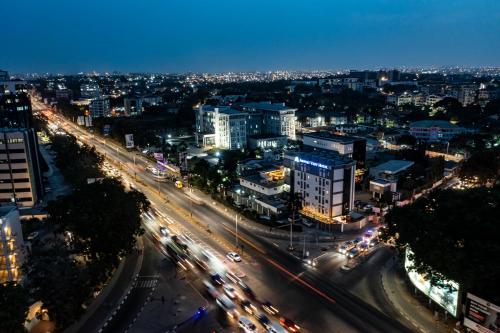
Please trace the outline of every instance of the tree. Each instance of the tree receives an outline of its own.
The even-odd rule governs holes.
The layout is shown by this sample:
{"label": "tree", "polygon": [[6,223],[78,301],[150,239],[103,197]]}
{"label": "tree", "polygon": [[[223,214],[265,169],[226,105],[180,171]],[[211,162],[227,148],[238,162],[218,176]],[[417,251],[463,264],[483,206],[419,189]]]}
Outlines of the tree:
{"label": "tree", "polygon": [[25,267],[28,279],[28,285],[33,294],[33,298],[41,300],[48,311],[50,317],[55,321],[57,329],[61,330],[67,327],[77,320],[83,312],[82,304],[91,296],[93,279],[89,277],[88,272],[85,266],[79,265],[70,257],[64,244],[56,241],[51,247],[33,254]]}
{"label": "tree", "polygon": [[500,187],[493,188],[478,188],[461,191],[454,190],[438,191],[434,192],[427,197],[420,198],[412,204],[402,207],[396,207],[386,215],[387,228],[383,230],[383,238],[387,240],[393,239],[398,250],[403,252],[409,247],[413,253],[415,269],[419,272],[433,278],[434,283],[438,280],[453,280],[460,284],[465,291],[473,291],[486,296],[492,301],[494,297],[500,300],[500,286],[497,281],[500,274],[500,261],[493,258],[500,258],[500,244],[497,238],[500,231],[500,225],[497,220],[500,213]]}
{"label": "tree", "polygon": [[499,173],[500,167],[500,149],[493,149],[491,150],[485,150],[476,152],[468,159],[463,163],[460,169],[460,177],[480,185],[485,185],[489,183],[494,183],[500,179]]}
{"label": "tree", "polygon": [[411,135],[405,134],[397,138],[397,144],[400,145],[404,145],[412,147],[416,145],[417,142],[415,137]]}
{"label": "tree", "polygon": [[25,329],[23,325],[29,308],[28,304],[28,293],[22,285],[12,282],[8,282],[4,284],[0,284],[0,332],[19,333],[24,333]]}
{"label": "tree", "polygon": [[74,245],[77,252],[85,256],[90,264],[99,265],[103,264],[102,276],[98,276],[98,280],[105,277],[116,265],[120,257],[125,255],[132,250],[135,244],[136,237],[142,233],[141,224],[141,213],[149,209],[150,203],[143,194],[135,190],[126,192],[118,180],[107,178],[99,182],[93,183],[76,189],[73,193],[50,204],[47,208],[49,215],[48,222],[73,233],[75,237]]}

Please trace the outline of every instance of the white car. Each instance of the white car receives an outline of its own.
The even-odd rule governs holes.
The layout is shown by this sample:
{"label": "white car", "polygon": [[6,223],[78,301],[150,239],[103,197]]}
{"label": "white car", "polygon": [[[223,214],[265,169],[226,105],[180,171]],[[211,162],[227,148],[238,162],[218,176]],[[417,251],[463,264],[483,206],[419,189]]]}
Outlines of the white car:
{"label": "white car", "polygon": [[243,332],[250,333],[257,332],[257,328],[248,318],[244,316],[240,316],[238,321],[239,327],[240,327],[245,331]]}
{"label": "white car", "polygon": [[235,289],[232,285],[226,284],[223,287],[225,294],[231,299],[233,299],[237,298],[237,293]]}
{"label": "white car", "polygon": [[234,252],[229,252],[226,256],[228,259],[234,262],[241,262],[241,258],[239,254]]}

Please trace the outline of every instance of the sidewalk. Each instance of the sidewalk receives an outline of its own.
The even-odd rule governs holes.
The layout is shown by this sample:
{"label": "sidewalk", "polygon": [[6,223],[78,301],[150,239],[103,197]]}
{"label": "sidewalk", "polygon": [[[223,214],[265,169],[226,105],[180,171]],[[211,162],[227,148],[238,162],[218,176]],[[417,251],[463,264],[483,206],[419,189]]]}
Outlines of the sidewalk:
{"label": "sidewalk", "polygon": [[382,287],[389,300],[397,311],[422,333],[438,333],[453,332],[453,318],[448,318],[448,323],[452,325],[447,325],[444,320],[435,318],[431,309],[420,302],[409,290],[404,279],[397,270],[398,268],[397,263],[390,259],[382,269],[381,274]]}

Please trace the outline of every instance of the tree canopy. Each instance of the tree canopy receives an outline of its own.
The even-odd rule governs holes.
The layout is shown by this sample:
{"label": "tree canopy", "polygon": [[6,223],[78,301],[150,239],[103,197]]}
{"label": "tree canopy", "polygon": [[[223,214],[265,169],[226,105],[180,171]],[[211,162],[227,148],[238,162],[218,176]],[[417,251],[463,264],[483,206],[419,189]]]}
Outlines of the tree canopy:
{"label": "tree canopy", "polygon": [[383,236],[386,240],[394,239],[397,248],[402,252],[409,246],[414,254],[415,269],[419,272],[439,280],[452,280],[458,282],[465,290],[475,292],[482,295],[492,301],[500,299],[500,286],[498,282],[500,272],[500,244],[498,240],[500,225],[497,220],[500,215],[500,187],[493,188],[478,188],[461,191],[451,190],[433,192],[429,197],[422,197],[410,205],[395,208],[386,215],[387,228],[383,232]]}
{"label": "tree canopy", "polygon": [[28,310],[28,294],[22,285],[11,282],[7,282],[6,284],[0,284],[0,332],[21,333],[25,333],[24,324],[23,326]]}

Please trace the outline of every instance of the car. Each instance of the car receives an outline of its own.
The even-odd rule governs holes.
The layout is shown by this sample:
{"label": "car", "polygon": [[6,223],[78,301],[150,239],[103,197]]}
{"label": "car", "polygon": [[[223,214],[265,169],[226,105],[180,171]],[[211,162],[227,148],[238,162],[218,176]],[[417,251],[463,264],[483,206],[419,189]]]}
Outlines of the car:
{"label": "car", "polygon": [[278,323],[276,322],[272,322],[267,328],[266,332],[269,333],[287,333],[288,331],[282,326]]}
{"label": "car", "polygon": [[258,321],[264,328],[269,329],[267,328],[271,326],[271,321],[265,314],[261,313],[256,316],[256,317]]}
{"label": "car", "polygon": [[353,240],[353,243],[356,245],[364,240],[363,239],[363,238],[359,236],[357,237]]}
{"label": "car", "polygon": [[349,249],[346,245],[342,245],[341,247],[340,245],[338,252],[341,254],[346,254]]}
{"label": "car", "polygon": [[251,288],[243,282],[240,280],[238,283],[239,286],[245,294],[249,297],[253,299],[255,298],[255,294]]}
{"label": "car", "polygon": [[365,242],[361,242],[358,246],[358,249],[362,252],[367,251],[369,247],[369,245],[367,241],[363,241]]}
{"label": "car", "polygon": [[215,299],[218,297],[219,293],[217,290],[209,281],[205,280],[204,279],[203,284],[204,286],[206,291],[211,297]]}
{"label": "car", "polygon": [[371,239],[369,243],[369,247],[373,247],[377,245],[379,243],[379,239],[378,238],[374,238],[372,239]]}
{"label": "car", "polygon": [[248,333],[257,332],[257,328],[248,318],[244,316],[240,316],[238,320],[239,327],[243,329],[244,332]]}
{"label": "car", "polygon": [[241,262],[241,258],[239,254],[234,252],[229,252],[226,256],[230,261],[237,262]]}
{"label": "car", "polygon": [[212,281],[212,282],[219,286],[222,286],[225,282],[223,278],[217,273],[216,272],[212,272],[210,273],[210,277]]}
{"label": "car", "polygon": [[219,295],[216,299],[216,303],[220,308],[226,312],[226,314],[233,318],[237,318],[238,313],[234,304],[226,295]]}
{"label": "car", "polygon": [[31,233],[27,236],[27,240],[32,241],[36,239],[38,237],[39,233],[36,231]]}
{"label": "car", "polygon": [[261,305],[264,311],[271,315],[276,315],[279,313],[278,309],[274,307],[272,303],[268,301],[266,301],[261,304],[263,305]]}
{"label": "car", "polygon": [[246,312],[251,315],[255,315],[257,312],[257,308],[247,299],[243,299],[240,301],[240,305],[242,309]]}
{"label": "car", "polygon": [[300,328],[295,322],[288,318],[284,317],[280,318],[280,325],[290,332],[299,332],[300,330]]}
{"label": "car", "polygon": [[234,299],[238,296],[236,291],[234,287],[232,285],[226,284],[223,287],[223,289],[225,293],[230,299]]}
{"label": "car", "polygon": [[354,248],[350,250],[347,255],[349,258],[353,258],[359,255],[360,253],[359,249],[358,248]]}
{"label": "car", "polygon": [[168,236],[169,234],[169,232],[167,228],[163,226],[161,226],[160,229],[161,234],[164,236]]}

